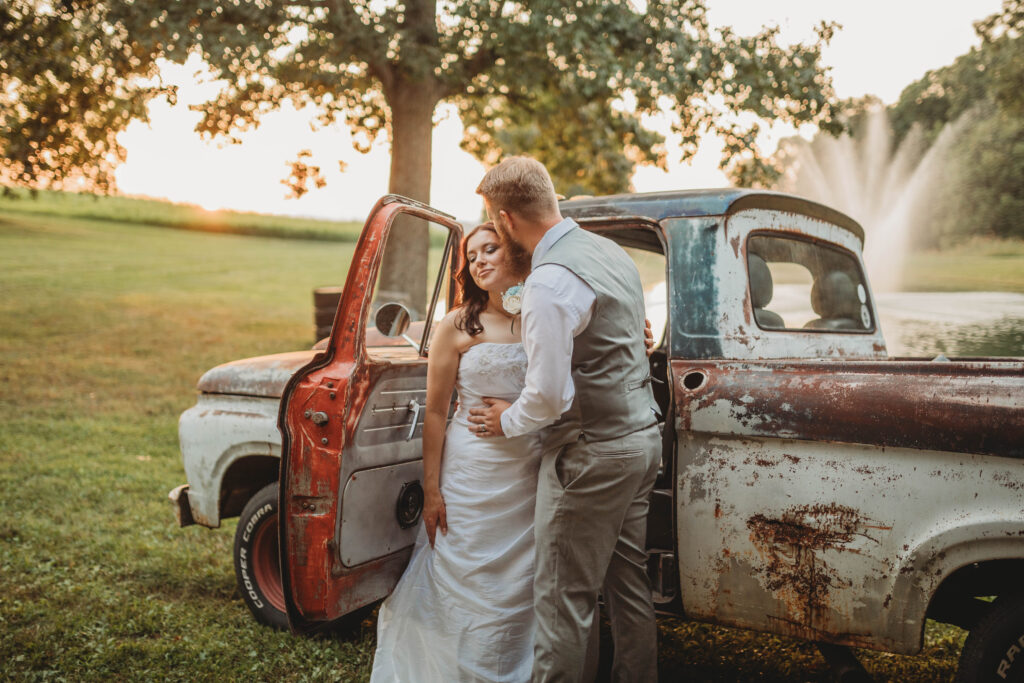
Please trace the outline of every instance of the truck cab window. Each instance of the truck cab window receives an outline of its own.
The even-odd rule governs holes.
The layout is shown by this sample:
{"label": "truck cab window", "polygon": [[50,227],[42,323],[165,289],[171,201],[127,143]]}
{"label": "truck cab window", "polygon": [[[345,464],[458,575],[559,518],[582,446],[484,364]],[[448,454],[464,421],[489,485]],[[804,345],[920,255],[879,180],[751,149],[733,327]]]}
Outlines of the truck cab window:
{"label": "truck cab window", "polygon": [[747,245],[747,263],[750,301],[755,322],[761,329],[867,333],[874,331],[875,323],[871,312],[865,280],[855,257],[840,249],[807,240],[763,234],[750,236]]}
{"label": "truck cab window", "polygon": [[664,247],[657,231],[653,228],[633,225],[587,227],[597,234],[608,238],[619,244],[635,263],[640,275],[644,293],[645,315],[651,322],[656,348],[660,348],[664,344],[668,318],[668,301],[666,281],[666,259],[664,253]]}

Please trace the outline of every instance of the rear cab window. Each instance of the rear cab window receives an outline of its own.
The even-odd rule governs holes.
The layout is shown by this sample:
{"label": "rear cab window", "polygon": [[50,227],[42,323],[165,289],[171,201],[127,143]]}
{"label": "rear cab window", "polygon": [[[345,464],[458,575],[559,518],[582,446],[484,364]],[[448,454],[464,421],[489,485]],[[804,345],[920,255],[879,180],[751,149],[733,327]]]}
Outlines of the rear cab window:
{"label": "rear cab window", "polygon": [[810,332],[874,333],[876,323],[873,318],[864,276],[854,255],[840,248],[808,239],[770,234],[753,234],[747,240],[747,266],[750,299],[756,324],[763,330],[798,330]]}

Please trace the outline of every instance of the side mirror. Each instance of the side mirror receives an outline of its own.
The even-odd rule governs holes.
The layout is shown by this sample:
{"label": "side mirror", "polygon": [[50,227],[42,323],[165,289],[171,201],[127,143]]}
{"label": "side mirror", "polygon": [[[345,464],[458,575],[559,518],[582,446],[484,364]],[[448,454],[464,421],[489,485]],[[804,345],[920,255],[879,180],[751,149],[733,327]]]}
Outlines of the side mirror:
{"label": "side mirror", "polygon": [[406,334],[410,326],[411,320],[411,312],[401,303],[390,302],[381,306],[378,310],[375,317],[375,324],[378,332],[389,337],[401,337],[415,348],[419,350],[419,343]]}
{"label": "side mirror", "polygon": [[408,330],[411,320],[411,314],[407,308],[401,304],[392,302],[382,305],[378,310],[375,317],[375,324],[378,331],[386,336],[393,337],[403,336]]}

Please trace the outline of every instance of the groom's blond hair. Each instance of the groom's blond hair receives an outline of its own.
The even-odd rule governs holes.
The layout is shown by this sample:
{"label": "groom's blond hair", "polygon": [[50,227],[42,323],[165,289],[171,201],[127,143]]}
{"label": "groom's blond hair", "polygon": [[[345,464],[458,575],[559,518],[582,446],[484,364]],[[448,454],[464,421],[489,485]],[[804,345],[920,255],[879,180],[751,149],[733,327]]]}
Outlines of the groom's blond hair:
{"label": "groom's blond hair", "polygon": [[543,217],[558,209],[558,201],[552,181],[546,169],[538,160],[525,156],[513,156],[505,159],[487,172],[477,188],[476,192],[486,198],[495,208],[518,213],[530,219]]}

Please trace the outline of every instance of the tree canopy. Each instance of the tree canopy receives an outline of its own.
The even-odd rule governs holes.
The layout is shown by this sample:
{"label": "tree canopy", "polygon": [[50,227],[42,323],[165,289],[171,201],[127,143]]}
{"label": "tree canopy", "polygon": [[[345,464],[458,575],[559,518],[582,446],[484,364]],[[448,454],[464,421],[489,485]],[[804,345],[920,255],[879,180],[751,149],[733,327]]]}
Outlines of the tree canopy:
{"label": "tree canopy", "polygon": [[959,57],[950,65],[930,72],[904,90],[899,100],[889,110],[897,138],[901,139],[915,126],[921,127],[927,142],[934,141],[945,126],[959,123],[962,132],[953,143],[937,183],[941,186],[937,200],[929,206],[923,224],[929,226],[915,236],[918,243],[931,246],[964,239],[971,235],[1024,238],[1024,119],[1024,12],[1024,0],[1004,0],[1002,11],[976,23],[975,28],[982,41],[980,46]]}
{"label": "tree canopy", "polygon": [[[200,134],[232,139],[287,101],[314,112],[317,126],[346,121],[364,151],[381,134],[391,141],[390,191],[429,202],[433,116],[439,102],[452,102],[465,124],[464,147],[488,163],[507,153],[530,153],[550,167],[559,191],[601,193],[627,189],[635,163],[666,163],[661,136],[642,127],[643,116],[670,111],[673,130],[682,135],[684,159],[693,155],[702,136],[715,131],[726,138],[725,166],[758,166],[762,156],[754,140],[765,118],[830,126],[832,88],[820,54],[835,27],[822,23],[813,42],[782,47],[773,27],[748,37],[708,26],[704,0],[649,0],[642,12],[627,0],[182,0],[149,4],[135,0],[9,0],[0,6],[0,181],[19,185],[56,187],[73,177],[102,192],[112,189],[112,170],[125,156],[115,137],[133,119],[145,119],[148,100],[175,91],[159,82],[158,58],[180,62],[197,53],[227,85],[218,96],[201,106]],[[426,230],[402,227],[406,255],[385,268],[383,288],[398,289],[388,278],[424,282]],[[320,177],[319,170],[298,157],[289,190],[298,196]]]}
{"label": "tree canopy", "polygon": [[6,185],[60,188],[68,179],[80,179],[88,189],[102,193],[113,190],[113,171],[126,154],[115,138],[133,119],[147,120],[147,101],[162,93],[173,99],[174,91],[148,82],[158,75],[157,52],[137,49],[127,37],[126,28],[108,20],[109,7],[93,2],[36,2],[17,0],[0,3],[0,179]]}
{"label": "tree canopy", "polygon": [[[903,90],[897,102],[887,107],[871,96],[839,103],[837,115],[857,143],[868,143],[870,135],[879,135],[873,124],[872,112],[884,107],[891,127],[890,149],[881,151],[891,157],[890,175],[897,170],[904,175],[929,154],[933,155],[927,171],[928,187],[916,186],[919,198],[909,219],[917,246],[939,246],[977,235],[1024,238],[1024,97],[1024,0],[1004,0],[1001,11],[974,24],[982,44],[955,59],[951,64],[928,72]],[[810,149],[812,156],[826,157],[834,147],[828,133],[820,134],[810,144],[798,139],[784,140],[773,161],[787,172],[798,172],[802,149]],[[862,192],[868,188],[892,190],[892,178],[846,178],[846,182],[863,182]],[[856,144],[841,148],[852,154],[871,145]],[[820,170],[812,167],[810,175],[817,177]],[[866,155],[879,154],[877,150],[860,152]]]}
{"label": "tree canopy", "polygon": [[490,162],[507,152],[532,153],[550,166],[558,184],[589,192],[624,190],[636,162],[665,164],[661,136],[642,127],[641,118],[665,108],[674,113],[673,128],[683,136],[685,157],[693,155],[702,136],[714,130],[729,140],[724,165],[760,157],[754,141],[761,119],[828,123],[832,93],[819,51],[834,27],[821,25],[816,42],[783,47],[770,27],[749,38],[709,27],[703,0],[649,2],[642,13],[628,3],[602,0],[507,2],[495,0],[346,1],[342,0],[185,0],[161,5],[129,0],[11,0],[0,7],[0,146],[4,148],[3,180],[22,186],[55,186],[74,176],[100,192],[112,188],[112,170],[125,154],[114,138],[133,119],[146,119],[146,102],[158,95],[175,95],[158,81],[158,58],[182,62],[195,51],[229,84],[216,98],[199,107],[204,115],[196,128],[205,135],[232,138],[290,99],[297,107],[311,106],[320,125],[347,121],[364,151],[378,135],[390,136],[394,155],[391,189],[428,200],[432,114],[438,101],[454,102],[466,125],[465,148]]}
{"label": "tree canopy", "polygon": [[960,56],[950,65],[927,72],[922,78],[906,87],[889,111],[898,142],[915,126],[920,126],[929,140],[933,140],[944,125],[954,121],[970,110],[983,108],[1013,117],[1024,117],[1024,92],[1020,87],[1024,80],[1024,43],[1021,39],[1024,28],[1024,0],[1004,0],[1002,11],[975,23],[975,30],[982,40],[981,45]]}

